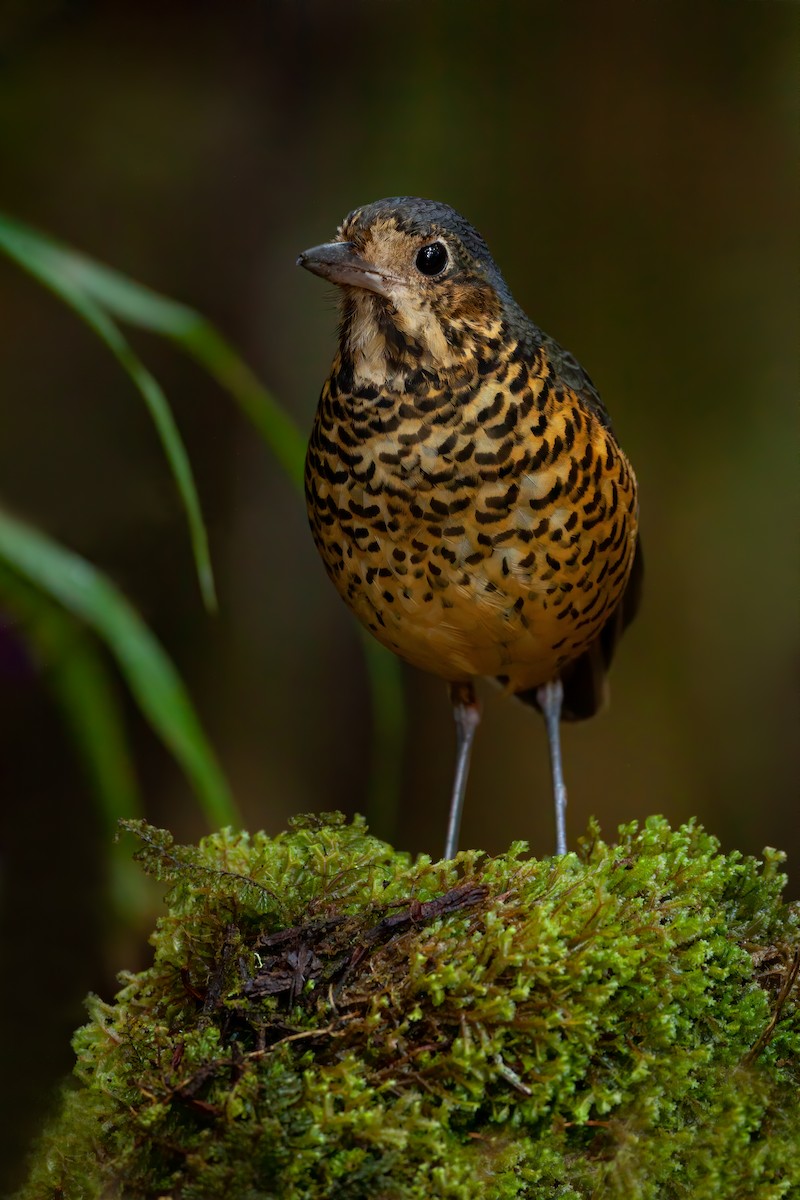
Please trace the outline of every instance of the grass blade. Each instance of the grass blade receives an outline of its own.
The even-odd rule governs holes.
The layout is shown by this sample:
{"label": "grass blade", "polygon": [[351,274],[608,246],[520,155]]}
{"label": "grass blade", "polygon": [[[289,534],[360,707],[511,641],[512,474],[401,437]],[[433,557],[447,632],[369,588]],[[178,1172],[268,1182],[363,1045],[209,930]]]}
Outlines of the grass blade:
{"label": "grass blade", "polygon": [[38,590],[8,570],[0,568],[0,595],[21,618],[21,633],[34,646],[45,667],[45,680],[62,714],[77,755],[83,766],[102,824],[109,851],[108,863],[110,896],[113,915],[126,926],[146,912],[151,900],[151,888],[132,862],[127,848],[116,837],[119,819],[142,816],[143,808],[118,696],[118,689],[95,639],[73,618]]}
{"label": "grass blade", "polygon": [[63,612],[51,604],[47,622],[60,643],[57,657],[51,663],[48,680],[87,775],[102,822],[108,847],[109,892],[114,914],[126,927],[146,912],[151,899],[151,889],[131,860],[128,847],[118,840],[119,821],[143,815],[143,807],[115,685],[97,643]]}
{"label": "grass blade", "polygon": [[371,764],[366,810],[366,816],[369,827],[377,836],[393,841],[397,834],[399,806],[403,780],[403,766],[406,732],[406,712],[401,661],[378,643],[367,630],[361,628],[362,641],[371,695],[372,737]]}
{"label": "grass blade", "polygon": [[151,415],[178,488],[186,512],[195,562],[204,603],[209,611],[216,610],[216,597],[206,529],[188,456],[165,396],[160,386],[135,353],[118,327],[97,302],[80,285],[70,267],[71,252],[59,249],[50,240],[29,231],[0,214],[0,246],[21,266],[57,295],[86,322],[113,353],[141,395]]}
{"label": "grass blade", "polygon": [[128,601],[106,577],[84,559],[57,544],[38,531],[0,510],[0,555],[14,572],[41,590],[95,632],[114,655],[132,694],[152,728],[173,754],[192,783],[211,828],[241,823],[226,783],[184,687],[168,656]]}
{"label": "grass blade", "polygon": [[[305,450],[305,439],[268,390],[215,327],[191,307],[173,301],[8,216],[0,214],[0,246],[30,270],[30,261],[40,264],[39,276],[60,280],[61,286],[103,315],[107,313],[130,324],[168,337],[220,383],[256,428],[296,488],[302,493]],[[405,725],[405,709],[401,667],[394,657],[365,634],[363,641],[371,696],[374,736],[367,809],[372,823],[390,833],[394,828],[401,783]]]}

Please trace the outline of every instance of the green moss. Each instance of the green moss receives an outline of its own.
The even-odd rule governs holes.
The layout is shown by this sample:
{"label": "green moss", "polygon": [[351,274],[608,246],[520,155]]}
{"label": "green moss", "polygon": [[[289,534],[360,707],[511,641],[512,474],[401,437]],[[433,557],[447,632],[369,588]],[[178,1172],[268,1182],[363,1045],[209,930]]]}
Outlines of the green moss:
{"label": "green moss", "polygon": [[154,965],[127,977],[113,1004],[90,1000],[90,1021],[75,1037],[77,1083],[65,1097],[62,1114],[40,1143],[22,1200],[107,1198],[195,1200],[367,1200],[635,1197],[644,1200],[770,1200],[800,1194],[798,912],[781,903],[780,855],[767,851],[763,863],[720,851],[714,839],[692,824],[673,832],[662,818],[623,828],[615,845],[606,845],[592,828],[575,855],[539,861],[526,858],[522,843],[497,859],[470,851],[451,864],[409,859],[337,816],[299,820],[279,838],[220,832],[195,847],[176,846],[165,832],[135,823],[144,868],[169,884],[168,911],[153,936]]}

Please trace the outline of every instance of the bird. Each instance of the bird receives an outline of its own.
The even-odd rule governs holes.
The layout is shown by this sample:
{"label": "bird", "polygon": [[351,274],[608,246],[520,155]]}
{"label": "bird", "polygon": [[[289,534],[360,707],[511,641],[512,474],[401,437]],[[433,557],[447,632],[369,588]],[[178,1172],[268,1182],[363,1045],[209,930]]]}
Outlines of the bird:
{"label": "bird", "polygon": [[560,722],[591,718],[606,702],[607,674],[618,640],[639,607],[642,575],[637,482],[595,386],[576,358],[534,324],[514,299],[484,240],[465,218],[447,204],[417,197],[390,197],[356,208],[342,221],[333,240],[301,252],[296,264],[338,286],[340,302],[338,346],[320,396],[305,460],[305,492],[312,535],[328,575],[351,611],[376,639],[409,664],[443,679],[449,687],[456,729],[456,759],[443,858],[456,856],[473,740],[481,717],[475,682],[485,678],[542,713],[547,733],[555,814],[556,855],[567,853],[566,794],[560,742]]}

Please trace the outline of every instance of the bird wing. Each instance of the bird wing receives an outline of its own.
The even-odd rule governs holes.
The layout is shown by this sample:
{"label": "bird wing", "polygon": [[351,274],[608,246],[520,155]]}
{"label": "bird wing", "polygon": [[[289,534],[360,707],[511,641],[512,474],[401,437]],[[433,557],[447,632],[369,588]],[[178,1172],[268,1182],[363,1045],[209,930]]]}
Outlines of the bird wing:
{"label": "bird wing", "polygon": [[[622,598],[594,641],[580,656],[567,664],[560,672],[564,693],[561,715],[562,720],[575,721],[587,719],[596,714],[606,702],[608,693],[607,676],[618,641],[638,611],[642,594],[643,562],[641,540],[638,536],[632,567]],[[517,693],[517,698],[539,709],[536,689]]]}
{"label": "bird wing", "polygon": [[556,379],[572,391],[585,409],[613,434],[613,428],[609,415],[593,382],[588,374],[573,355],[552,338],[545,334],[541,334],[541,341],[552,367]]}

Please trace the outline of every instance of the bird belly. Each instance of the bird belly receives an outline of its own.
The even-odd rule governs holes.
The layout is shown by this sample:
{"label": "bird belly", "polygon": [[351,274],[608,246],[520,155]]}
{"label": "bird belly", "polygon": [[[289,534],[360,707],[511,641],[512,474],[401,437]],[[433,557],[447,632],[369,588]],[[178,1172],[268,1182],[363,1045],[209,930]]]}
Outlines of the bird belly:
{"label": "bird belly", "polygon": [[346,479],[341,485],[327,486],[316,469],[314,489],[309,493],[309,514],[317,545],[332,580],[348,606],[377,639],[409,663],[452,682],[491,676],[513,693],[535,687],[556,676],[561,667],[578,656],[592,643],[620,598],[631,567],[636,535],[635,482],[622,453],[610,442],[602,445],[603,469],[590,484],[574,478],[569,459],[530,476],[521,471],[513,482],[481,479],[469,492],[424,486],[424,474],[409,472],[402,488],[396,478],[360,485],[349,464],[341,464],[328,475]]}
{"label": "bird belly", "polygon": [[378,596],[363,594],[356,599],[344,596],[351,608],[378,640],[413,666],[453,682],[479,677],[496,678],[512,692],[532,687],[552,677],[559,665],[559,652],[552,647],[564,636],[554,613],[547,610],[548,601],[541,597],[526,601],[523,611],[514,608],[519,597],[498,591],[489,603],[484,594],[485,582],[476,576],[466,585],[455,579],[445,579],[441,588],[451,595],[428,598],[430,591],[395,590],[393,603],[387,603],[387,589]]}

